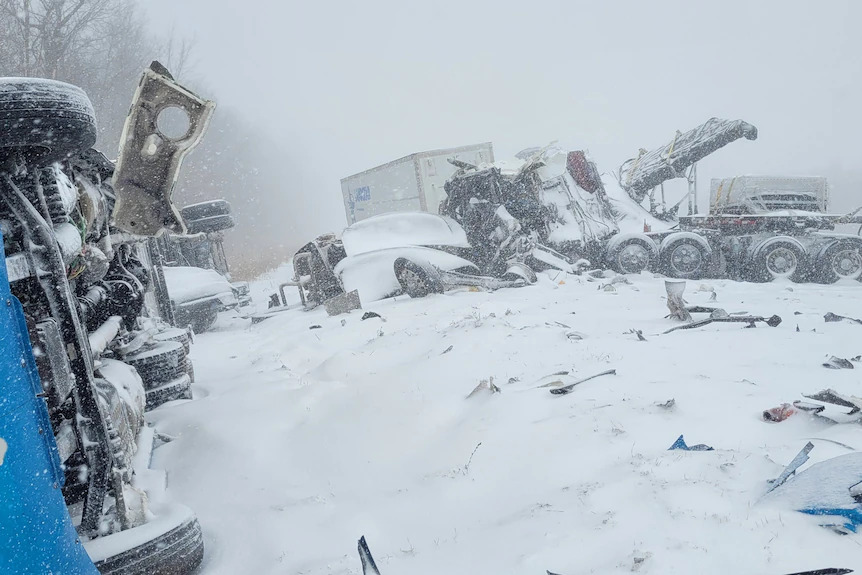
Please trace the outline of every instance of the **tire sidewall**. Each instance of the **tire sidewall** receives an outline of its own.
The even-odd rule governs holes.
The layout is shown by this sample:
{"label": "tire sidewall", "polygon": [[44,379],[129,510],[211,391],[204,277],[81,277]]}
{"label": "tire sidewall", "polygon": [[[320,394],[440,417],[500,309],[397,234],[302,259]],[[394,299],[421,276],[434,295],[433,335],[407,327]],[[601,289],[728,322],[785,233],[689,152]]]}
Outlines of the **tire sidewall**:
{"label": "tire sidewall", "polygon": [[[663,246],[660,255],[660,263],[662,271],[665,275],[678,279],[690,279],[692,280],[701,279],[709,268],[710,256],[710,252],[696,239],[689,237],[683,237],[674,240]],[[673,252],[682,245],[688,245],[697,249],[701,256],[701,265],[696,271],[685,273],[681,273],[675,272],[671,260]]]}

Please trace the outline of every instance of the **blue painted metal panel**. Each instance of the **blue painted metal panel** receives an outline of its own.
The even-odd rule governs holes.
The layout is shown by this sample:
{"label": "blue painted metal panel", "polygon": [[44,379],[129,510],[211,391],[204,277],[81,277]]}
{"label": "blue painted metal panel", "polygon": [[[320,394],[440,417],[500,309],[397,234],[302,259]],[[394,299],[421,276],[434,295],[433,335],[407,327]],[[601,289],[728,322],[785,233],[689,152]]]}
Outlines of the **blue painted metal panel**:
{"label": "blue painted metal panel", "polygon": [[0,246],[0,388],[0,506],[0,572],[21,574],[98,575],[78,538],[61,493],[63,477],[45,403],[37,394],[42,391],[20,303],[10,292],[4,253]]}

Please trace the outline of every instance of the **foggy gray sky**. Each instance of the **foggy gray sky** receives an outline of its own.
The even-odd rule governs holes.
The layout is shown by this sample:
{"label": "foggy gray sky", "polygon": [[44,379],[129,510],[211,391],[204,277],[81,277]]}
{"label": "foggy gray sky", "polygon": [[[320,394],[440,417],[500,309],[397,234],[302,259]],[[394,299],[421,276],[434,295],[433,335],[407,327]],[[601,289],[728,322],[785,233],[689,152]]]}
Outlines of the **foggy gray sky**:
{"label": "foggy gray sky", "polygon": [[[523,2],[370,0],[363,2],[304,2],[273,0],[147,0],[144,5],[155,27],[196,38],[196,69],[223,105],[240,108],[282,144],[281,154],[300,160],[306,168],[286,181],[285,195],[302,197],[296,217],[304,234],[340,229],[344,223],[339,178],[417,151],[492,140],[498,160],[525,148],[557,140],[568,148],[589,150],[603,172],[614,170],[641,147],[652,148],[669,141],[676,129],[687,130],[713,116],[750,121],[760,129],[759,140],[734,143],[699,164],[701,195],[708,193],[709,178],[746,174],[827,175],[836,187],[834,204],[841,209],[862,202],[861,188],[849,189],[851,181],[862,186],[862,111],[862,34],[862,2],[852,0],[823,2],[727,0],[709,3],[679,0],[613,2],[560,0]],[[319,213],[312,213],[310,197],[319,200]]]}

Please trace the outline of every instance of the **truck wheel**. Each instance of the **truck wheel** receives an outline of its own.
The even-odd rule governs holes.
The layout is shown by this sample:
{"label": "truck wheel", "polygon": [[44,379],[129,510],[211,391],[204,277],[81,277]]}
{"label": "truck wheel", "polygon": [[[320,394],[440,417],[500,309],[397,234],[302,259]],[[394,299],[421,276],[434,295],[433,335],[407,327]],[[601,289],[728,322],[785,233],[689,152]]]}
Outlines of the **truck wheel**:
{"label": "truck wheel", "polygon": [[421,298],[433,293],[444,293],[444,288],[442,282],[433,270],[404,258],[398,258],[394,263],[394,268],[395,274],[403,291],[412,298]]}
{"label": "truck wheel", "polygon": [[190,205],[183,207],[180,211],[181,215],[185,221],[193,221],[214,216],[227,215],[231,214],[231,204],[226,200],[220,199],[209,201]]}
{"label": "truck wheel", "polygon": [[[95,566],[102,575],[187,575],[195,572],[203,559],[204,551],[204,543],[202,529],[196,517],[177,514],[182,520],[177,526],[153,538],[147,531],[154,526],[146,524],[111,536],[119,539],[116,554],[105,558],[100,558],[95,561]],[[135,542],[140,539],[144,541],[129,549],[123,549],[121,542]],[[140,531],[139,536],[134,530]]]}
{"label": "truck wheel", "polygon": [[196,311],[191,315],[190,322],[193,331],[197,334],[206,332],[214,325],[218,317],[218,310],[214,308],[204,310]]}
{"label": "truck wheel", "polygon": [[37,166],[43,166],[64,159],[73,154],[91,148],[96,142],[96,125],[95,114],[90,100],[79,87],[52,80],[33,78],[0,78],[0,157],[16,150],[24,153],[28,161]]}
{"label": "truck wheel", "polygon": [[234,221],[231,215],[217,215],[186,222],[189,234],[216,232],[226,230],[234,227]]}
{"label": "truck wheel", "polygon": [[850,239],[841,239],[831,243],[821,250],[816,259],[816,269],[814,279],[819,283],[830,284],[842,280],[855,280],[862,277],[862,242]]}
{"label": "truck wheel", "polygon": [[780,236],[766,240],[754,248],[750,261],[750,271],[752,281],[769,282],[776,279],[789,278],[796,282],[804,281],[804,272],[808,257],[805,247],[794,238]]}
{"label": "truck wheel", "polygon": [[658,250],[653,240],[646,236],[635,235],[616,242],[611,241],[608,246],[606,261],[609,267],[618,273],[625,274],[636,274],[655,268]]}
{"label": "truck wheel", "polygon": [[709,266],[710,252],[703,244],[694,237],[686,236],[675,238],[671,234],[663,243],[660,255],[660,262],[662,271],[671,277],[682,279],[700,279],[705,273]]}

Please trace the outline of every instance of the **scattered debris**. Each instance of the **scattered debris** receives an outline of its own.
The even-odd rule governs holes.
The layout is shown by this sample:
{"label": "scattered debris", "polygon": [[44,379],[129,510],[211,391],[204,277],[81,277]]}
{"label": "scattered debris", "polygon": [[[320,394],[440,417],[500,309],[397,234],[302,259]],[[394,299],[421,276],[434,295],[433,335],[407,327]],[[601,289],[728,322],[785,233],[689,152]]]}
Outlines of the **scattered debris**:
{"label": "scattered debris", "polygon": [[349,312],[357,309],[361,309],[361,303],[358,291],[354,290],[330,298],[324,301],[324,306],[328,315],[333,316]]}
{"label": "scattered debris", "polygon": [[569,340],[574,341],[579,341],[584,339],[585,335],[579,332],[573,331],[571,332],[566,333],[566,336]]}
{"label": "scattered debris", "polygon": [[862,361],[862,355],[858,355],[850,359],[854,362],[858,362]]}
{"label": "scattered debris", "polygon": [[561,380],[555,380],[535,387],[536,389],[541,388],[555,387],[556,388],[560,387],[564,385],[564,382]]}
{"label": "scattered debris", "polygon": [[570,393],[574,388],[576,386],[587,381],[603,376],[608,375],[616,375],[616,369],[611,369],[589,377],[583,379],[571,384],[555,389],[551,389],[550,393],[557,395],[564,395]]}
{"label": "scattered debris", "polygon": [[455,346],[451,345],[445,349],[440,355],[443,355],[448,353],[452,351],[454,347]]}
{"label": "scattered debris", "polygon": [[468,399],[486,390],[493,394],[502,392],[500,388],[494,384],[493,379],[495,378],[491,377],[487,380],[481,380],[480,382],[467,397]]}
{"label": "scattered debris", "polygon": [[680,435],[678,439],[667,449],[670,450],[698,451],[712,451],[715,449],[713,447],[703,444],[699,444],[688,446],[684,440],[684,436]]}
{"label": "scattered debris", "polygon": [[358,551],[361,562],[363,575],[380,575],[380,572],[376,565],[364,536],[362,536],[358,543]]}
{"label": "scattered debris", "polygon": [[756,322],[762,322],[771,327],[777,327],[782,321],[779,315],[774,315],[768,318],[760,316],[739,316],[717,317],[711,317],[706,319],[694,321],[683,325],[672,328],[662,333],[664,335],[680,329],[690,329],[702,327],[714,322],[741,323],[747,323],[746,327],[751,328],[755,327]]}
{"label": "scattered debris", "polygon": [[825,569],[820,569],[809,571],[793,573],[787,575],[845,575],[853,572],[853,569],[835,568],[823,568]]}
{"label": "scattered debris", "polygon": [[608,283],[601,284],[599,289],[609,292],[615,292],[616,290],[615,286],[619,284],[632,285],[632,282],[624,275],[617,275],[612,278]]}
{"label": "scattered debris", "polygon": [[658,407],[668,410],[673,409],[675,406],[675,400],[676,399],[672,398],[662,403],[656,403],[655,405]]}
{"label": "scattered debris", "polygon": [[762,415],[763,421],[774,422],[780,422],[785,420],[796,413],[796,409],[789,403],[783,403],[779,406],[763,411]]}
{"label": "scattered debris", "polygon": [[507,383],[511,385],[520,381],[520,378],[516,377],[510,377]]}
{"label": "scattered debris", "polygon": [[469,468],[472,462],[472,460],[479,447],[483,444],[480,441],[475,447],[463,468],[463,473],[465,476],[469,474]]}
{"label": "scattered debris", "polygon": [[686,286],[686,281],[665,281],[667,297],[667,305],[671,313],[671,317],[683,321],[691,321],[692,319],[690,314],[686,308],[685,303],[682,297]]}
{"label": "scattered debris", "polygon": [[825,410],[825,406],[819,404],[815,404],[801,401],[793,401],[793,405],[797,410],[810,413],[819,414]]}
{"label": "scattered debris", "polygon": [[378,313],[371,311],[369,311],[364,313],[361,319],[362,321],[373,318],[377,318],[384,319]]}
{"label": "scattered debris", "polygon": [[[825,518],[820,525],[840,534],[856,533],[862,525],[862,505],[854,495],[862,481],[862,453],[856,452],[842,455],[817,463],[800,473],[791,481],[785,480],[784,485],[775,485],[767,499],[778,501],[799,512]],[[804,463],[813,444],[809,443],[791,464],[792,467],[800,458]],[[794,471],[799,467],[800,463],[794,467]]]}
{"label": "scattered debris", "polygon": [[778,488],[786,482],[809,458],[809,453],[813,450],[814,446],[811,442],[808,442],[776,479],[770,481],[771,485],[767,490],[767,494]]}
{"label": "scattered debris", "polygon": [[631,570],[633,572],[638,572],[648,558],[649,559],[652,555],[651,553],[647,552],[642,554],[636,553],[633,558],[633,564]]}
{"label": "scattered debris", "polygon": [[647,340],[643,335],[642,330],[632,329],[628,330],[630,331],[624,332],[627,334],[631,334],[636,335],[639,341],[647,341]]}
{"label": "scattered debris", "polygon": [[313,325],[309,327],[310,330],[321,329],[322,329],[322,326],[320,325]]}
{"label": "scattered debris", "polygon": [[857,324],[862,325],[862,320],[854,318],[839,315],[829,312],[824,315],[824,319],[826,323],[843,321],[845,320]]}
{"label": "scattered debris", "polygon": [[835,356],[831,356],[828,361],[821,364],[825,367],[831,369],[854,369],[854,365],[847,359],[841,358]]}
{"label": "scattered debris", "polygon": [[851,396],[845,396],[831,389],[827,389],[812,395],[804,395],[804,397],[831,404],[849,408],[852,410],[847,414],[854,414],[862,411],[862,398]]}

